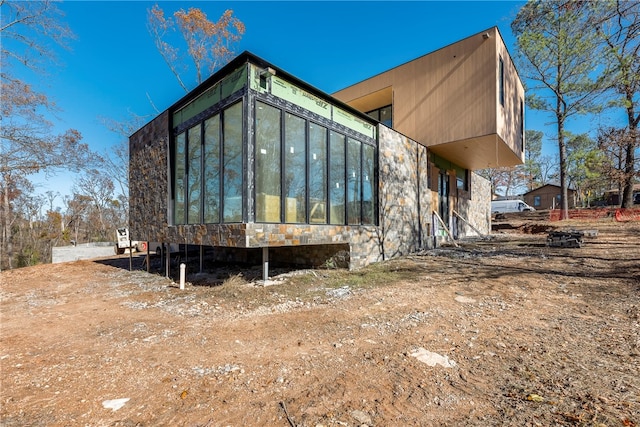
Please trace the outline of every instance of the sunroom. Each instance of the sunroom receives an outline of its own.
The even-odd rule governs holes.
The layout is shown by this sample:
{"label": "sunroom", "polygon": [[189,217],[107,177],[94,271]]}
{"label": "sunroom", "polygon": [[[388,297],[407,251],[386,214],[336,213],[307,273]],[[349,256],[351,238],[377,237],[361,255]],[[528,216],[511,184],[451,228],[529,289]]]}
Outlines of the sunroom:
{"label": "sunroom", "polygon": [[319,265],[338,252],[350,266],[352,237],[359,227],[375,227],[378,222],[377,122],[246,51],[131,137],[131,232],[134,237],[145,241],[214,247],[216,259],[254,261],[266,257],[267,251],[239,251],[235,248],[281,248],[271,252],[293,262]]}

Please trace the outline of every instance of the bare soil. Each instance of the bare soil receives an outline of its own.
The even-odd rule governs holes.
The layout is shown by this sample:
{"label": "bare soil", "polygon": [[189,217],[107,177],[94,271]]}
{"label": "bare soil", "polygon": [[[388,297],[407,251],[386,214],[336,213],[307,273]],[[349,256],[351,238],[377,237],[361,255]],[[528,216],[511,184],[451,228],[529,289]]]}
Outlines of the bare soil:
{"label": "bare soil", "polygon": [[[236,272],[227,267],[208,267],[206,273],[188,275],[185,290],[159,272],[141,272],[142,258],[133,258],[136,270],[128,271],[129,257],[38,266],[0,273],[1,342],[0,426],[406,426],[640,426],[640,224],[618,224],[609,219],[590,223],[513,224],[485,240],[477,239],[381,263],[358,271],[318,270],[276,275],[268,286],[252,279],[260,274],[259,267]],[[560,227],[599,231],[579,248],[552,248],[545,245],[548,230]],[[114,399],[127,399],[110,407]]]}

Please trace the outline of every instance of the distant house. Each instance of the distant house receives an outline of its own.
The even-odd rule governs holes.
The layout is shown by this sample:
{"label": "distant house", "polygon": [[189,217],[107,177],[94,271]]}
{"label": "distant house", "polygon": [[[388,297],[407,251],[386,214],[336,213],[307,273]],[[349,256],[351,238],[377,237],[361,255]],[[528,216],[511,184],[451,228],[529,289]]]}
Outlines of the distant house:
{"label": "distant house", "polygon": [[[604,195],[604,199],[607,205],[613,206],[620,205],[619,189],[613,189],[611,190],[605,191]],[[634,204],[640,204],[640,184],[634,184],[633,188],[634,200]]]}
{"label": "distant house", "polygon": [[450,232],[457,237],[490,232],[490,184],[473,171],[489,167],[513,166],[524,162],[524,88],[496,26],[329,95],[249,52],[244,52],[130,137],[130,233],[135,240],[200,246],[213,248],[213,260],[269,264],[268,260],[298,264],[325,265],[338,258],[352,269],[428,247]]}
{"label": "distant house", "polygon": [[[559,209],[561,206],[561,186],[554,184],[546,184],[528,192],[523,195],[524,202],[538,210],[555,209]],[[577,192],[574,189],[568,188],[568,205],[569,209],[575,208]]]}

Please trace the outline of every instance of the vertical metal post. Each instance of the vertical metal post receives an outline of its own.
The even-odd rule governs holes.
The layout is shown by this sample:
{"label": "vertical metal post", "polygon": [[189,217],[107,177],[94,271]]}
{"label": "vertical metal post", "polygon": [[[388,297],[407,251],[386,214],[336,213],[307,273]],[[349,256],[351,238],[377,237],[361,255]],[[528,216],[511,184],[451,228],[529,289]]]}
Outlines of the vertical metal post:
{"label": "vertical metal post", "polygon": [[162,243],[162,252],[164,252],[165,260],[165,274],[166,278],[169,278],[170,274],[170,267],[171,245],[169,242],[166,246],[166,251],[165,248],[165,243]]}
{"label": "vertical metal post", "polygon": [[147,241],[146,246],[146,261],[147,273],[150,273],[150,256],[149,245],[149,241]]}
{"label": "vertical metal post", "polygon": [[129,270],[132,271],[132,242],[130,238],[129,241]]}
{"label": "vertical metal post", "polygon": [[268,247],[264,246],[262,251],[263,267],[263,282],[267,283],[265,282],[268,280],[269,268]]}

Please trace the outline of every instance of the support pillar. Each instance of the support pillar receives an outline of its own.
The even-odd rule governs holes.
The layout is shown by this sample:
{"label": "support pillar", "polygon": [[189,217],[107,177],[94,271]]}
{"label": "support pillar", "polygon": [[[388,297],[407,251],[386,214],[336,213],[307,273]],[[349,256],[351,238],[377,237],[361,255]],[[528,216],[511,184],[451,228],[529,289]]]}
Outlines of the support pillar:
{"label": "support pillar", "polygon": [[165,274],[166,278],[169,278],[170,274],[170,259],[171,255],[170,244],[169,242],[165,247],[165,243],[162,243],[162,247],[161,252],[163,252],[165,257]]}

